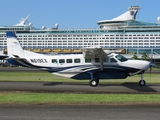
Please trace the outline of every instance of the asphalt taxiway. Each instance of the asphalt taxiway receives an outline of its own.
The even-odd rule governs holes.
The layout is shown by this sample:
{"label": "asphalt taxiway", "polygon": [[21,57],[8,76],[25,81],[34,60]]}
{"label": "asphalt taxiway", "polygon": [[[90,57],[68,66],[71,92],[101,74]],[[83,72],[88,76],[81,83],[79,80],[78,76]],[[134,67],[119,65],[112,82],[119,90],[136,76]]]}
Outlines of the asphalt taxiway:
{"label": "asphalt taxiway", "polygon": [[0,105],[0,120],[49,120],[158,120],[160,117],[159,110],[160,112],[160,105]]}
{"label": "asphalt taxiway", "polygon": [[139,86],[138,83],[124,83],[119,85],[111,84],[100,84],[96,87],[90,87],[88,83],[71,83],[51,82],[0,82],[0,91],[22,91],[39,92],[51,92],[58,93],[56,92],[62,93],[62,92],[87,93],[160,93],[160,84],[148,84],[145,86]]}

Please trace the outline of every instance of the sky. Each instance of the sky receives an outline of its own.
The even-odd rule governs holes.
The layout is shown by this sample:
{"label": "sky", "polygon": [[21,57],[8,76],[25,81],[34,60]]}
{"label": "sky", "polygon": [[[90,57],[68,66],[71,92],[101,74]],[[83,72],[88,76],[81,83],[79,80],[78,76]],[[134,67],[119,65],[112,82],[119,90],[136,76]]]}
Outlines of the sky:
{"label": "sky", "polygon": [[97,22],[101,20],[109,20],[118,16],[123,13],[127,11],[130,6],[140,6],[141,8],[137,15],[137,19],[140,20],[148,22],[152,22],[157,23],[157,17],[160,16],[160,0],[0,0],[0,26],[8,26],[17,24],[21,19],[21,18],[25,18],[29,13],[30,15],[27,24],[32,23],[34,28],[42,28],[42,26],[48,27],[49,28],[54,27],[57,22],[59,24],[59,28],[98,28]]}

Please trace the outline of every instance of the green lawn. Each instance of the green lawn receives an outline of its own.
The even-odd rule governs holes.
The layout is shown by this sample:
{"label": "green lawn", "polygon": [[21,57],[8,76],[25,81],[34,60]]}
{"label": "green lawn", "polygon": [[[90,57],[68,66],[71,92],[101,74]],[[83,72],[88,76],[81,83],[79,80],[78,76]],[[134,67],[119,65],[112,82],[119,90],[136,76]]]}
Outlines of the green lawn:
{"label": "green lawn", "polygon": [[140,103],[147,104],[160,104],[160,94],[85,94],[61,93],[42,93],[24,92],[0,92],[0,104],[109,104],[121,103],[122,104],[127,103],[131,104],[135,103],[136,104]]}

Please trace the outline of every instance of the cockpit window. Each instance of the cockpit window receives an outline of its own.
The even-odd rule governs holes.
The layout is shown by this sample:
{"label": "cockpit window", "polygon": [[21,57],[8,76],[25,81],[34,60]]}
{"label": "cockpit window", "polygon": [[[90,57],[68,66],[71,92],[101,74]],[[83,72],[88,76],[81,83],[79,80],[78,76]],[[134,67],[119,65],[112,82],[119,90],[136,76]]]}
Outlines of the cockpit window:
{"label": "cockpit window", "polygon": [[116,57],[119,61],[123,62],[128,60],[128,59],[121,55],[117,55]]}

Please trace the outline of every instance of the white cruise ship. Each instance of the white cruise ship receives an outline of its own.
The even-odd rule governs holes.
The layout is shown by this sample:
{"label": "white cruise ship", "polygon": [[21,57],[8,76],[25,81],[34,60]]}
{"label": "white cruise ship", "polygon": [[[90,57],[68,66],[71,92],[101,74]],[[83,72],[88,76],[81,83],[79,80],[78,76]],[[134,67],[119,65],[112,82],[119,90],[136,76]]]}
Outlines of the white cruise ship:
{"label": "white cruise ship", "polygon": [[126,12],[119,16],[110,20],[106,20],[98,21],[99,28],[93,29],[59,29],[57,23],[54,28],[47,28],[43,26],[42,29],[37,29],[33,28],[32,23],[28,23],[30,24],[26,26],[26,22],[29,16],[21,20],[19,24],[11,26],[0,27],[0,49],[6,51],[6,42],[5,31],[16,31],[16,34],[20,42],[25,49],[31,50],[37,52],[81,52],[81,49],[85,47],[101,47],[106,50],[109,50],[123,54],[130,55],[136,54],[138,55],[144,52],[148,54],[153,54],[158,56],[160,53],[160,17],[157,18],[158,22],[157,23],[153,23],[142,21],[136,20],[136,16],[140,8],[139,6],[130,6]]}

